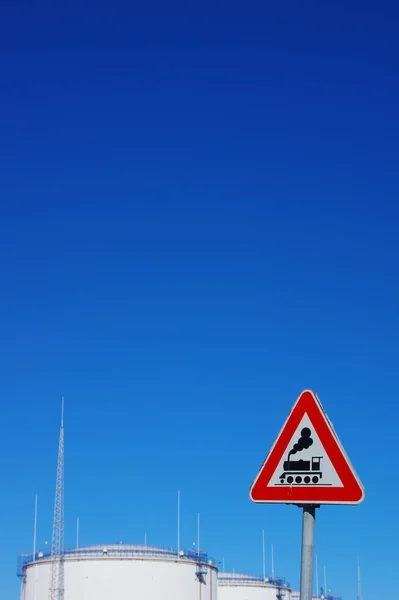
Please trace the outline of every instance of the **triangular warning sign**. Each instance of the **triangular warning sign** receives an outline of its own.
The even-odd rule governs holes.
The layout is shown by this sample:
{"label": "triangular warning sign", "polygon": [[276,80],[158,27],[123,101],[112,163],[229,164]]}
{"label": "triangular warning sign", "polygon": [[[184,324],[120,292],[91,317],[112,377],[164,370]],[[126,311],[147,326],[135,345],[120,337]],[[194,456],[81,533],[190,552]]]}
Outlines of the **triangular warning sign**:
{"label": "triangular warning sign", "polygon": [[364,490],[316,394],[306,389],[298,398],[250,490],[250,497],[255,502],[268,503],[319,504],[360,504],[364,499]]}

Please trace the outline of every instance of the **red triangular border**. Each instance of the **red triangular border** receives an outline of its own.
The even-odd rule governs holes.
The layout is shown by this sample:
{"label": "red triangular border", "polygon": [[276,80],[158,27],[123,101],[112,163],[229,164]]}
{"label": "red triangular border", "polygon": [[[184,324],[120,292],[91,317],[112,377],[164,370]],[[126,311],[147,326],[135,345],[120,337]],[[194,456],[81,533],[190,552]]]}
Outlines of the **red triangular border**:
{"label": "red triangular border", "polygon": [[[254,502],[265,503],[320,504],[360,504],[364,499],[364,489],[353,468],[317,396],[310,390],[305,390],[299,397],[288,417],[276,441],[266,459],[250,490],[250,497]],[[275,472],[282,457],[285,453],[291,440],[305,413],[308,415],[322,444],[344,487],[300,486],[289,486],[268,487],[269,482]]]}

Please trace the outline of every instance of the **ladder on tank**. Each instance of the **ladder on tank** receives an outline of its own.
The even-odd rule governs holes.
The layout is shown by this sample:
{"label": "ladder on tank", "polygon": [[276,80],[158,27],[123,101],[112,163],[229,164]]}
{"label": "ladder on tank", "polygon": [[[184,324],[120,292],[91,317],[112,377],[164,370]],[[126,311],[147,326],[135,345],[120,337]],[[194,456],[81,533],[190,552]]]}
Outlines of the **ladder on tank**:
{"label": "ladder on tank", "polygon": [[206,584],[206,581],[207,569],[203,561],[204,561],[206,557],[204,555],[201,559],[201,553],[197,552],[197,567],[196,572],[195,574],[198,580],[201,584]]}
{"label": "ladder on tank", "polygon": [[277,600],[283,600],[285,596],[286,595],[284,590],[278,587],[276,595]]}

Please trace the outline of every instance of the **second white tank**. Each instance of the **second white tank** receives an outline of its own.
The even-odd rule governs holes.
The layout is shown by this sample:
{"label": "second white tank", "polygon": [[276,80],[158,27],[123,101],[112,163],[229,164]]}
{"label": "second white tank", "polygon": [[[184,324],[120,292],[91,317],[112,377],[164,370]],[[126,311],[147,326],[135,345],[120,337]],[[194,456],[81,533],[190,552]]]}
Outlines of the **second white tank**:
{"label": "second white tank", "polygon": [[218,574],[218,600],[291,600],[291,590],[283,579],[274,578],[273,580],[264,580],[260,578],[248,575],[236,573],[222,573]]}

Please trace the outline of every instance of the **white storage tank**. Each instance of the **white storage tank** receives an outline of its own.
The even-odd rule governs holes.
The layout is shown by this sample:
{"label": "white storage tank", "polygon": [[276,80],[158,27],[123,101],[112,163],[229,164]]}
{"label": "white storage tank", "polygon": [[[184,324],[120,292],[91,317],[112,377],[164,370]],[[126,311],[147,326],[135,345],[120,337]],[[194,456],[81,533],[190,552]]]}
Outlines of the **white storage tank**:
{"label": "white storage tank", "polygon": [[218,574],[218,600],[291,600],[291,590],[285,579],[276,577],[263,579],[259,577],[236,573],[225,573],[223,572]]}
{"label": "white storage tank", "polygon": [[[64,552],[64,600],[217,600],[217,568],[204,552],[198,553],[192,550],[181,550],[179,554],[172,548],[138,545],[127,545],[119,544],[86,547]],[[22,580],[21,600],[48,600],[52,562],[49,553],[36,552],[34,562],[32,555],[20,557],[19,574]]]}

